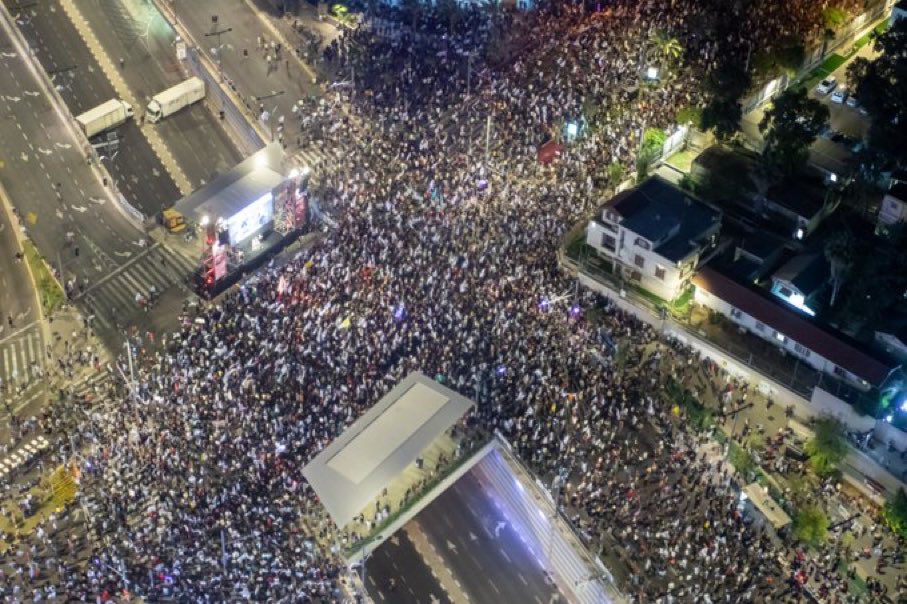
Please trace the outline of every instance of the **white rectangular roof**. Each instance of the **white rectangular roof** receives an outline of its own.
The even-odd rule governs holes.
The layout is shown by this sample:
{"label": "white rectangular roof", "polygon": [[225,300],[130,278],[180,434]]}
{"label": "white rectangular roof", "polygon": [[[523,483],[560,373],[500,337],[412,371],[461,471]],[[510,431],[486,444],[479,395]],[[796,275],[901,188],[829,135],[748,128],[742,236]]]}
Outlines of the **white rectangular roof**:
{"label": "white rectangular roof", "polygon": [[336,524],[341,527],[346,525],[357,515],[440,435],[462,417],[475,403],[418,372],[412,372],[322,451],[304,468],[303,473]]}

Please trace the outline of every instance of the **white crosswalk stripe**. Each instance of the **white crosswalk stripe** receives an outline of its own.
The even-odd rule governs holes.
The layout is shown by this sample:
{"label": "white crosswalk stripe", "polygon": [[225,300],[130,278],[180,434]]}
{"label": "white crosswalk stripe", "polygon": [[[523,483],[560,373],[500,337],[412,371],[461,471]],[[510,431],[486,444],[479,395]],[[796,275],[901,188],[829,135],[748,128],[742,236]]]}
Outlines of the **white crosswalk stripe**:
{"label": "white crosswalk stripe", "polygon": [[335,162],[339,159],[343,152],[339,147],[309,146],[294,153],[292,157],[294,163],[301,167],[308,167],[314,171],[318,170],[324,166],[328,166]]}
{"label": "white crosswalk stripe", "polygon": [[3,340],[0,344],[0,355],[2,355],[2,365],[0,365],[0,377],[5,385],[20,386],[39,378],[44,366],[44,342],[42,333],[39,325],[35,324]]}
{"label": "white crosswalk stripe", "polygon": [[92,287],[79,300],[88,306],[90,313],[94,315],[93,326],[109,329],[127,322],[129,318],[142,311],[135,300],[137,292],[147,297],[152,287],[159,295],[175,284],[184,283],[195,268],[190,260],[178,254],[172,253],[160,246],[156,246],[134,261],[118,269],[112,276]]}

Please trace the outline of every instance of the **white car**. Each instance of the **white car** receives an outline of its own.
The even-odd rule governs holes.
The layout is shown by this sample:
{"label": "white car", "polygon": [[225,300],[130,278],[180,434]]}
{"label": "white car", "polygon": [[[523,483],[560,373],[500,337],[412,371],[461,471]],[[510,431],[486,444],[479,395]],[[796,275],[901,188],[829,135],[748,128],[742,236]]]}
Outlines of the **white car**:
{"label": "white car", "polygon": [[827,94],[834,89],[837,85],[837,81],[834,76],[830,76],[823,80],[816,86],[816,90],[819,94],[823,95]]}
{"label": "white car", "polygon": [[847,98],[846,101],[846,105],[851,108],[857,108],[859,107],[859,103],[857,98],[854,94],[850,94]]}
{"label": "white car", "polygon": [[831,102],[838,104],[843,104],[847,96],[847,91],[842,88],[838,88],[832,93],[830,98]]}

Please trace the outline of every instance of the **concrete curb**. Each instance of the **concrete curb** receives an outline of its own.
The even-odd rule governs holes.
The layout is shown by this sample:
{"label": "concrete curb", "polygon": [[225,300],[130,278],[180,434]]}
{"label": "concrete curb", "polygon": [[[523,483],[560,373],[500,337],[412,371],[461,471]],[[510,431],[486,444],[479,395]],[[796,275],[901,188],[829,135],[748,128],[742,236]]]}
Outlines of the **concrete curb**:
{"label": "concrete curb", "polygon": [[[80,129],[74,126],[74,118],[56,88],[52,86],[48,76],[32,52],[30,47],[16,26],[4,3],[0,2],[0,23],[13,42],[17,50],[26,60],[37,80],[44,94],[49,100],[61,119],[73,140],[79,148],[85,150],[90,148],[89,142]],[[114,181],[106,167],[97,162],[92,162],[91,168],[98,182],[102,187],[108,198],[130,224],[136,227],[139,231],[143,231],[142,221],[125,209],[117,196],[118,192],[112,187],[104,186],[103,182],[113,183]]]}
{"label": "concrete curb", "polygon": [[[111,60],[107,55],[90,26],[72,0],[60,0],[61,6],[100,65],[103,72],[113,86],[119,96],[131,104],[138,112],[141,104],[117,72]],[[140,125],[140,129],[146,138],[165,169],[173,179],[182,195],[186,195],[194,190],[188,178],[178,165],[169,149],[160,136],[151,125],[147,124]]]}

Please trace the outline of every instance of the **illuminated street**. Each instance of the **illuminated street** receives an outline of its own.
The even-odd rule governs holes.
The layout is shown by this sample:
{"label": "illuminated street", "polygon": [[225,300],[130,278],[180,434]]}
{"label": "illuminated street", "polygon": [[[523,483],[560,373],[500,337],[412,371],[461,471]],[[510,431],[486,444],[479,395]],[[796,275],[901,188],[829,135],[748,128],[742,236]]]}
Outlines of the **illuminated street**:
{"label": "illuminated street", "polygon": [[723,1],[438,3],[115,0],[0,3],[0,250],[0,404],[0,600],[5,602],[618,603],[724,602],[845,604],[907,601],[903,544],[907,534],[907,255],[907,77],[907,2]]}

